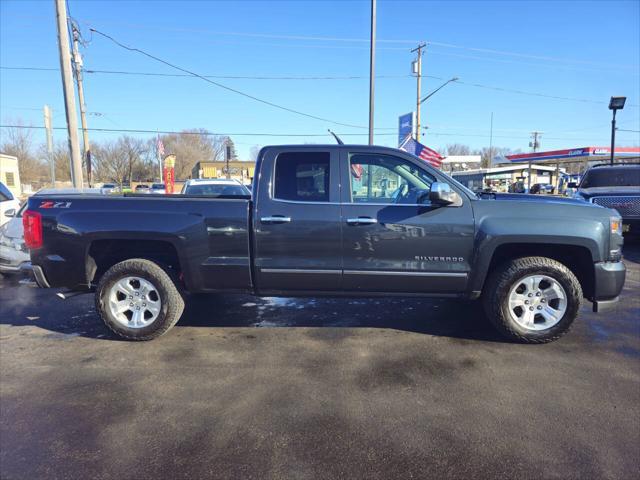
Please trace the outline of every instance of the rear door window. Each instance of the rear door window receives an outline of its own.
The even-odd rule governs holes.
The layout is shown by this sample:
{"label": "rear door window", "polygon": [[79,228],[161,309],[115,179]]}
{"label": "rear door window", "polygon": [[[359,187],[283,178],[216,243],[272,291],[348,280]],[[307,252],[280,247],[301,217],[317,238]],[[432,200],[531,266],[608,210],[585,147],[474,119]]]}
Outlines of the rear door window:
{"label": "rear door window", "polygon": [[330,194],[330,152],[286,152],[277,156],[275,167],[274,198],[282,200],[308,202],[329,202]]}

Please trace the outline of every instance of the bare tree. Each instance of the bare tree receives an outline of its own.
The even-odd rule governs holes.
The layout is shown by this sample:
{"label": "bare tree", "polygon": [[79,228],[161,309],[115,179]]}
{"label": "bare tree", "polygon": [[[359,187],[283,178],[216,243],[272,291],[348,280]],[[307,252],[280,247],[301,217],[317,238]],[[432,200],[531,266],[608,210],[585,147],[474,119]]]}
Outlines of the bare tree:
{"label": "bare tree", "polygon": [[448,156],[469,155],[471,154],[471,150],[469,146],[461,144],[456,143],[447,145],[446,150]]}
{"label": "bare tree", "polygon": [[178,134],[170,134],[161,136],[166,154],[175,154],[176,158],[175,173],[176,179],[184,179],[190,177],[193,168],[197,162],[204,161],[209,161],[224,160],[225,150],[225,142],[227,137],[207,134],[209,133],[203,129],[186,130]]}
{"label": "bare tree", "polygon": [[[25,184],[38,183],[42,181],[46,181],[48,171],[43,163],[35,153],[35,147],[33,137],[33,130],[25,128],[16,127],[14,128],[5,128],[0,131],[0,151],[5,154],[18,157],[18,166],[21,182]],[[22,125],[22,121],[19,120],[11,122],[15,125]]]}
{"label": "bare tree", "polygon": [[115,141],[109,141],[96,144],[93,148],[93,155],[95,162],[96,179],[103,181],[112,181],[121,185],[132,180],[134,171],[138,168],[138,165],[141,161],[141,155],[145,152],[146,146],[144,140],[124,136]]}

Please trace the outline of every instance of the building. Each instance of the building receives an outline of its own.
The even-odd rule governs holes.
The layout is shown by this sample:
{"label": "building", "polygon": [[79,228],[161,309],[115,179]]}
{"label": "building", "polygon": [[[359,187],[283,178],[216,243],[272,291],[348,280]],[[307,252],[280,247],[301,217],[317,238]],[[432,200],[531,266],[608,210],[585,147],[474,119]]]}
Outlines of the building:
{"label": "building", "polygon": [[[504,157],[507,163],[535,162],[539,164],[582,163],[586,164],[590,162],[604,163],[610,160],[611,148],[607,147],[590,146],[568,149],[541,152],[507,155]],[[615,147],[614,161],[622,162],[625,161],[638,161],[640,158],[640,147]]]}
{"label": "building", "polygon": [[16,198],[20,198],[22,195],[22,191],[18,166],[18,161],[17,157],[12,156],[0,153],[0,180],[12,193]]}
{"label": "building", "polygon": [[443,171],[448,172],[452,172],[464,170],[475,169],[480,168],[481,164],[481,155],[453,155],[447,156],[442,160],[442,167]]}
{"label": "building", "polygon": [[[227,161],[212,161],[210,162],[197,162],[192,171],[191,178],[207,178],[211,179],[220,178],[227,178]],[[234,160],[228,162],[230,178],[235,179],[244,184],[250,184],[253,180],[255,169],[255,162],[241,161]]]}
{"label": "building", "polygon": [[[506,192],[516,190],[520,190],[528,184],[529,167],[528,164],[524,164],[481,169],[476,169],[464,171],[455,171],[451,174],[453,178],[469,188],[475,191],[487,189],[498,192]],[[558,182],[556,167],[531,164],[531,186],[538,183],[549,184],[556,186]],[[560,169],[560,175],[562,176],[566,173],[564,169]]]}

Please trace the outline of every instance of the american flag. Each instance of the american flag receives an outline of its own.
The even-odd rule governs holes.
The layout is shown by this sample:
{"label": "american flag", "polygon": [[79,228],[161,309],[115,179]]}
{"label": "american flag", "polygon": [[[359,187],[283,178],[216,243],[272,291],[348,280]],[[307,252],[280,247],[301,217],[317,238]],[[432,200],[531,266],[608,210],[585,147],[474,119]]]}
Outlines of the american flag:
{"label": "american flag", "polygon": [[157,152],[160,157],[164,156],[165,152],[163,143],[159,136],[157,138]]}
{"label": "american flag", "polygon": [[412,154],[425,161],[436,168],[441,168],[443,158],[438,152],[423,145],[409,136],[400,146],[400,148]]}

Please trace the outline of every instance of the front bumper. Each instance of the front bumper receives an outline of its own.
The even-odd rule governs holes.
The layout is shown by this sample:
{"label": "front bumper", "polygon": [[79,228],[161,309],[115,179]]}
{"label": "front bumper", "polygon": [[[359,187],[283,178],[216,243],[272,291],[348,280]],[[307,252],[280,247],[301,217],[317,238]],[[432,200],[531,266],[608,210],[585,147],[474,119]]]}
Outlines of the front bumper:
{"label": "front bumper", "polygon": [[623,262],[599,262],[594,264],[594,282],[593,311],[598,312],[613,306],[618,301],[618,297],[624,285],[626,274],[626,268]]}

